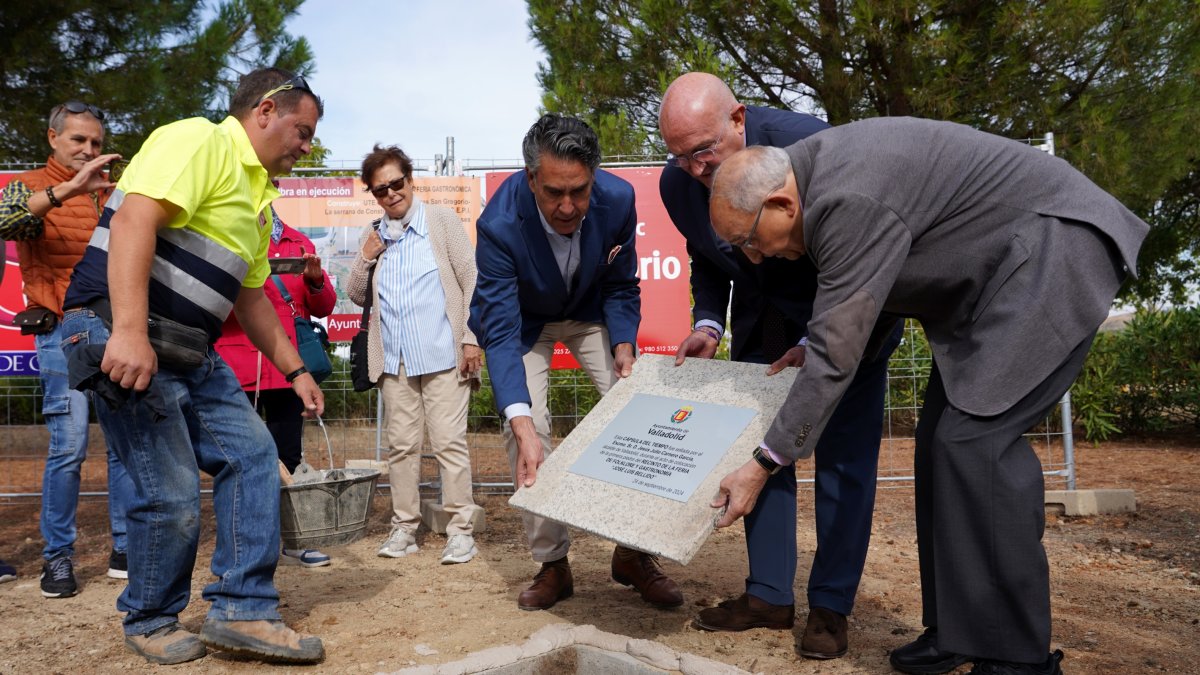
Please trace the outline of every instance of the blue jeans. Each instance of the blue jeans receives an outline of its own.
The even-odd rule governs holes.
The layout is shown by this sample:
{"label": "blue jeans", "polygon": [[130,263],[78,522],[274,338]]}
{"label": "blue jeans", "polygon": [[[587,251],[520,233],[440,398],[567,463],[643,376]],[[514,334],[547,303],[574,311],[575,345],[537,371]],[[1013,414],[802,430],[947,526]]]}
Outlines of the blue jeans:
{"label": "blue jeans", "polygon": [[[80,488],[80,472],[87,453],[89,404],[88,395],[69,388],[66,358],[61,346],[62,327],[60,323],[52,332],[34,337],[44,398],[42,409],[50,439],[43,477],[40,528],[45,544],[42,554],[46,560],[64,554],[72,557],[77,534],[76,517]],[[110,445],[107,453],[108,500],[113,549],[118,552],[126,552],[126,509],[133,493],[133,483]]]}
{"label": "blue jeans", "polygon": [[[147,404],[139,401],[113,408],[96,396],[96,410],[103,429],[133,478],[137,491],[128,511],[129,581],[116,606],[125,613],[124,630],[127,635],[144,634],[175,621],[187,605],[200,532],[200,470],[213,477],[213,502],[217,525],[216,543],[210,568],[217,580],[205,587],[202,596],[212,604],[208,616],[222,620],[278,620],[278,593],[272,583],[280,548],[279,509],[279,478],[275,445],[262,420],[255,414],[231,370],[210,347],[206,364],[190,372],[160,367],[151,384],[165,402],[165,417],[156,421]],[[87,309],[68,312],[63,321],[66,349],[107,342],[110,333],[100,318]]]}

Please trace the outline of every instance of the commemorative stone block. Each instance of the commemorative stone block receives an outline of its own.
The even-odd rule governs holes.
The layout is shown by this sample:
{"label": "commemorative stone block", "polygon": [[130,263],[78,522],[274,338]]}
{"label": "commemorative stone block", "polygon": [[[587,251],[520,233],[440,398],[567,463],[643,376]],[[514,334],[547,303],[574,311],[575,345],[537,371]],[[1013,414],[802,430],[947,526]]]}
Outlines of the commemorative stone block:
{"label": "commemorative stone block", "polygon": [[620,380],[549,456],[540,469],[534,486],[519,489],[509,502],[516,507],[598,535],[627,546],[687,565],[711,532],[718,513],[709,505],[717,493],[721,478],[747,461],[781,406],[797,370],[789,369],[767,378],[765,365],[689,358],[681,367],[674,367],[674,356],[648,355],[639,357],[629,378]]}

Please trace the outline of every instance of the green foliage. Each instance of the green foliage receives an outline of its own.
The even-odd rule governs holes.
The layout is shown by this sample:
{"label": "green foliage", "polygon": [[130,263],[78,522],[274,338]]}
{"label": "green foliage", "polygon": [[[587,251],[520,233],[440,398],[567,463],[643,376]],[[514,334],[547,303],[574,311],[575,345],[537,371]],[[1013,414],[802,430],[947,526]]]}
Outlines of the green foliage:
{"label": "green foliage", "polygon": [[42,397],[40,378],[35,376],[17,376],[13,377],[0,377],[0,419],[6,425],[33,425],[42,423],[41,409]]}
{"label": "green foliage", "polygon": [[872,116],[907,115],[956,121],[1010,138],[1027,139],[1054,132],[1056,152],[1153,224],[1155,231],[1141,257],[1142,283],[1126,291],[1142,298],[1180,298],[1181,288],[1197,279],[1194,260],[1200,238],[1195,204],[1197,157],[1194,133],[1200,126],[1200,16],[1194,0],[1036,0],[969,2],[954,0],[827,0],[817,3],[794,0],[529,0],[531,34],[546,50],[547,63],[539,72],[547,109],[581,116],[606,131],[602,147],[607,154],[664,151],[656,130],[661,91],[680,72],[699,70],[721,75],[743,102],[817,112],[836,125]]}
{"label": "green foliage", "polygon": [[363,392],[355,392],[350,384],[349,378],[350,368],[348,359],[331,352],[330,357],[333,368],[333,375],[321,385],[325,400],[325,418],[349,420],[374,420],[376,413],[376,402],[377,390],[373,389]]}
{"label": "green foliage", "polygon": [[1072,389],[1074,413],[1088,440],[1098,442],[1120,433],[1158,432],[1180,427],[1200,428],[1200,307],[1165,311],[1140,311],[1122,331],[1101,333],[1097,337],[1083,371]]}
{"label": "green foliage", "polygon": [[199,115],[218,120],[225,116],[226,102],[240,75],[261,66],[273,65],[308,74],[313,70],[313,54],[307,40],[286,34],[283,23],[296,12],[304,0],[220,0],[215,3],[198,0],[107,0],[100,2],[69,0],[58,2],[4,2],[0,9],[0,95],[5,111],[0,118],[0,160],[40,161],[48,155],[46,135],[48,113],[55,104],[74,98],[92,103],[108,112],[106,150],[132,156],[153,128],[181,119]]}
{"label": "green foliage", "polygon": [[888,386],[885,403],[886,408],[890,411],[890,423],[893,430],[911,430],[915,428],[931,367],[932,357],[924,332],[916,321],[907,320],[902,341],[892,354],[888,366]]}

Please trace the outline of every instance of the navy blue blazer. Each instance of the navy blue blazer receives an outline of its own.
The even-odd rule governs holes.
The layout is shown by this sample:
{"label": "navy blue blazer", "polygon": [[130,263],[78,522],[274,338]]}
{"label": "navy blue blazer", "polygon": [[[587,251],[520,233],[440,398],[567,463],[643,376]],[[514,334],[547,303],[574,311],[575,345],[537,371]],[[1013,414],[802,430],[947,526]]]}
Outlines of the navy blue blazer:
{"label": "navy blue blazer", "polygon": [[[812,301],[816,293],[817,270],[807,257],[794,261],[770,257],[758,265],[751,263],[744,254],[716,236],[709,218],[709,189],[673,164],[664,170],[660,178],[660,196],[674,225],[683,236],[691,259],[691,286],[694,300],[693,321],[708,319],[725,326],[728,309],[732,333],[731,358],[740,361],[744,354],[761,351],[761,319],[768,301],[787,316],[786,337],[792,345],[806,334],[806,325],[812,315]],[[783,148],[829,127],[826,122],[807,114],[754,106],[746,106],[746,146],[763,145]]]}
{"label": "navy blue blazer", "polygon": [[549,243],[524,170],[507,178],[490,200],[477,222],[477,281],[468,324],[486,353],[489,373],[499,411],[516,402],[532,403],[521,358],[531,350],[546,323],[569,320],[604,324],[608,329],[611,347],[621,343],[635,344],[641,315],[635,246],[636,220],[634,190],[629,183],[605,171],[597,169],[587,213],[579,231],[581,259],[574,291],[569,294]]}

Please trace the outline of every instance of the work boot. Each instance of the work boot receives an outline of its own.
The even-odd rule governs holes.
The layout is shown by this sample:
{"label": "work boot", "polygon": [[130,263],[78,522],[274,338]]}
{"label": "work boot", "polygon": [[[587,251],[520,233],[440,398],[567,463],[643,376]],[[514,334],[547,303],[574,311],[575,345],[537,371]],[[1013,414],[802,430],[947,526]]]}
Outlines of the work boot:
{"label": "work boot", "polygon": [[534,577],[533,584],[518,596],[518,605],[520,609],[529,611],[549,609],[559,601],[571,597],[573,593],[573,575],[568,561],[565,557],[559,560],[543,563],[540,570]]}
{"label": "work boot", "polygon": [[177,621],[141,635],[126,635],[125,644],[127,648],[145,658],[149,662],[162,665],[169,665],[187,662],[204,657],[207,651],[204,645],[196,636],[185,629]]}
{"label": "work boot", "polygon": [[744,592],[739,598],[722,601],[717,606],[701,610],[692,624],[697,628],[709,631],[727,631],[738,632],[753,628],[790,629],[794,626],[794,605],[774,605]]}
{"label": "work boot", "polygon": [[822,607],[811,607],[801,642],[800,651],[801,656],[813,659],[832,659],[842,657],[847,651],[848,640],[847,635],[848,622],[844,615]]}
{"label": "work boot", "polygon": [[619,545],[614,548],[611,570],[613,580],[623,585],[634,587],[645,601],[660,608],[674,608],[683,604],[683,595],[676,583],[663,573],[657,557]]}
{"label": "work boot", "polygon": [[295,632],[279,620],[225,621],[208,617],[204,622],[199,638],[207,647],[271,662],[296,663],[313,663],[321,661],[324,656],[323,644],[319,638]]}

